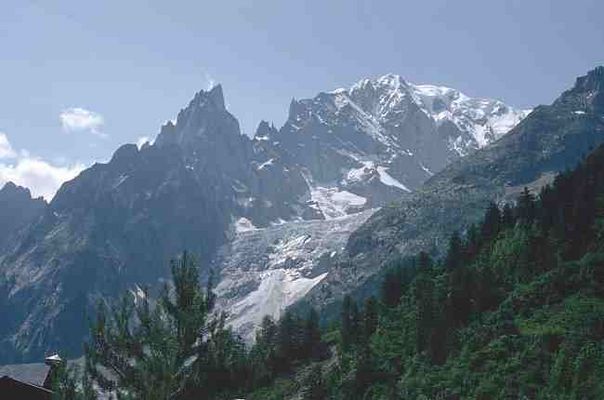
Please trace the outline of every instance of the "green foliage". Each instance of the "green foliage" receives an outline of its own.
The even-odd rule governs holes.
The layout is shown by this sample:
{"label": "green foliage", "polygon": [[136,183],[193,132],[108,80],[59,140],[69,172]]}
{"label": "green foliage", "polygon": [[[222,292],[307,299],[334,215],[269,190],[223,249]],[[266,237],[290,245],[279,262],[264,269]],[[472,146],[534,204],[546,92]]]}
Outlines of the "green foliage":
{"label": "green foliage", "polygon": [[302,400],[322,400],[326,398],[327,392],[326,386],[323,380],[322,370],[320,365],[314,365],[309,372],[305,379],[304,383],[304,387],[302,393]]}
{"label": "green foliage", "polygon": [[127,294],[116,304],[110,306],[100,302],[96,318],[91,328],[90,340],[85,346],[85,370],[83,374],[61,372],[55,391],[59,398],[70,399],[91,399],[93,384],[120,399],[187,399],[191,398],[208,399],[243,390],[249,382],[248,355],[241,340],[225,327],[225,316],[211,314],[214,298],[210,291],[211,281],[206,290],[201,287],[195,260],[185,252],[180,258],[172,263],[172,285],[166,285],[158,299],[152,303],[146,290]]}
{"label": "green foliage", "polygon": [[207,358],[208,348],[214,338],[201,335],[207,328],[207,321],[209,310],[208,295],[200,288],[196,264],[188,254],[184,253],[182,257],[172,264],[173,287],[166,286],[157,303],[152,307],[147,293],[124,296],[119,304],[110,310],[102,304],[98,308],[96,322],[91,329],[91,341],[86,347],[86,364],[88,373],[101,388],[116,391],[120,398],[163,399],[180,398],[195,386],[200,377],[190,371],[199,371],[201,362]]}
{"label": "green foliage", "polygon": [[510,398],[553,399],[604,399],[604,285],[604,148],[600,148],[576,170],[558,177],[553,186],[545,187],[537,197],[525,188],[514,207],[508,205],[501,210],[493,203],[488,206],[482,224],[467,229],[464,235],[453,234],[443,261],[434,261],[425,253],[420,253],[413,264],[417,266],[411,280],[403,280],[403,269],[394,267],[386,274],[381,289],[381,305],[365,307],[362,314],[377,309],[377,324],[368,337],[355,336],[355,303],[350,297],[344,300],[340,325],[341,343],[337,366],[324,373],[323,380],[328,383],[328,399],[505,399]]}
{"label": "green foliage", "polygon": [[97,400],[97,394],[89,377],[86,373],[82,373],[75,367],[68,367],[64,361],[52,367],[50,371],[51,386],[53,391],[53,400]]}
{"label": "green foliage", "polygon": [[[379,300],[369,297],[361,307],[350,295],[343,299],[339,324],[321,337],[319,317],[314,310],[304,317],[287,312],[278,322],[266,317],[257,334],[255,346],[248,350],[224,325],[224,318],[210,317],[213,295],[198,288],[196,270],[184,260],[173,269],[174,289],[165,291],[154,308],[144,297],[135,304],[128,298],[110,311],[101,306],[87,353],[87,376],[101,386],[112,388],[123,398],[217,398],[246,392],[249,399],[301,398],[306,399],[604,399],[604,197],[604,148],[599,148],[574,171],[562,175],[536,197],[526,188],[516,203],[501,210],[493,203],[488,206],[483,222],[451,237],[445,258],[436,261],[423,251],[413,259],[396,262],[384,277]],[[66,375],[61,384],[67,394],[79,386]],[[101,371],[109,371],[113,382]]]}

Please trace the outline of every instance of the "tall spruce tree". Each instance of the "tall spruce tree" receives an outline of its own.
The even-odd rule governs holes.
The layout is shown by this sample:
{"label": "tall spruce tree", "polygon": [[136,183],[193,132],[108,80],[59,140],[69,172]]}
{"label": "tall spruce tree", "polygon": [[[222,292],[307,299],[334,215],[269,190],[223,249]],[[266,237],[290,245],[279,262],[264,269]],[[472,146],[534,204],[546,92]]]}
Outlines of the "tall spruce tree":
{"label": "tall spruce tree", "polygon": [[363,330],[365,338],[369,338],[376,330],[378,325],[378,304],[374,296],[370,296],[365,302],[363,313]]}
{"label": "tall spruce tree", "polygon": [[343,300],[340,316],[340,328],[341,344],[343,349],[347,350],[351,347],[354,342],[355,328],[355,323],[353,320],[353,310],[356,306],[353,301],[350,295],[346,295]]}
{"label": "tall spruce tree", "polygon": [[449,245],[445,259],[445,267],[448,271],[452,271],[456,269],[460,266],[463,261],[463,251],[464,253],[463,242],[456,230],[451,236],[449,241]]}
{"label": "tall spruce tree", "polygon": [[485,214],[481,228],[481,233],[483,241],[489,241],[495,238],[499,232],[501,228],[501,223],[502,221],[500,209],[498,207],[494,202],[490,202],[485,213]]}
{"label": "tall spruce tree", "polygon": [[420,252],[418,259],[418,274],[415,281],[415,291],[414,296],[417,309],[416,330],[417,348],[418,354],[426,350],[436,321],[434,298],[434,283],[431,275],[432,269],[432,261],[429,255],[424,252]]}
{"label": "tall spruce tree", "polygon": [[208,294],[202,290],[199,283],[197,266],[193,258],[185,252],[180,258],[172,263],[173,287],[166,286],[157,303],[153,306],[146,291],[124,296],[119,304],[110,308],[103,303],[99,305],[96,320],[91,329],[91,341],[85,345],[86,370],[92,380],[102,388],[115,391],[120,397],[135,399],[179,399],[184,397],[196,379],[193,372],[207,350],[207,327],[209,308]]}
{"label": "tall spruce tree", "polygon": [[517,215],[520,222],[526,224],[532,223],[535,217],[535,200],[534,196],[527,187],[524,187],[517,201]]}

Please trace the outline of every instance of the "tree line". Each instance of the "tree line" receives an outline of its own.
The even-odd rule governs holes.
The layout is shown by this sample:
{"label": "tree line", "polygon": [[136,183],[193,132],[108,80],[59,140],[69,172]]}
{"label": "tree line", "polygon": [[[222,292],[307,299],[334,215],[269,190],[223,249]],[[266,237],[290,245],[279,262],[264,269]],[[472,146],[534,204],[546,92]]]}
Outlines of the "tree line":
{"label": "tree line", "polygon": [[320,327],[318,314],[313,310],[303,316],[288,312],[277,322],[268,317],[263,320],[253,346],[249,348],[225,325],[225,316],[212,313],[214,300],[210,288],[201,288],[193,260],[186,253],[172,267],[173,282],[153,305],[147,296],[129,297],[111,309],[101,305],[86,348],[86,367],[77,379],[70,373],[57,380],[58,393],[81,398],[94,398],[94,388],[106,388],[121,398],[167,399],[214,398],[280,399],[297,396],[304,399],[492,399],[502,398],[569,399],[604,399],[604,273],[604,148],[598,148],[573,170],[561,174],[536,194],[525,188],[514,204],[489,203],[480,222],[452,234],[442,258],[425,252],[395,262],[385,274],[379,291],[361,303],[351,296],[344,297],[337,322]]}

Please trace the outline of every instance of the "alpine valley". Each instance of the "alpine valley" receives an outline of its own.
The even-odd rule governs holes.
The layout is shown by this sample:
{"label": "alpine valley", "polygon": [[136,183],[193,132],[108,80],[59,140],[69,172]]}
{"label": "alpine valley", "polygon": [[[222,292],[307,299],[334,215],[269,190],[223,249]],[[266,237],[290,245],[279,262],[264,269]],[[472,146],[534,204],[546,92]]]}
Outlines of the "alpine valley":
{"label": "alpine valley", "polygon": [[559,172],[575,166],[588,151],[604,141],[604,68],[598,67],[580,78],[552,104],[522,111],[495,100],[471,98],[452,88],[411,84],[395,74],[360,81],[349,88],[320,93],[312,99],[292,100],[287,121],[279,130],[271,122],[261,122],[253,139],[241,134],[236,118],[226,110],[221,86],[198,92],[174,122],[166,122],[152,144],[120,146],[107,164],[95,164],[62,186],[50,203],[31,198],[29,190],[7,183],[0,193],[0,363],[38,361],[45,353],[59,349],[74,357],[79,355],[97,300],[114,298],[124,291],[149,287],[152,294],[170,276],[169,260],[185,248],[201,259],[204,279],[212,268],[216,273],[217,309],[227,311],[230,325],[249,341],[264,314],[277,318],[287,307],[308,305],[327,310],[337,305],[345,293],[369,293],[391,259],[427,250],[437,254],[453,231],[480,220],[490,199],[504,204],[516,197],[523,187],[540,188]]}

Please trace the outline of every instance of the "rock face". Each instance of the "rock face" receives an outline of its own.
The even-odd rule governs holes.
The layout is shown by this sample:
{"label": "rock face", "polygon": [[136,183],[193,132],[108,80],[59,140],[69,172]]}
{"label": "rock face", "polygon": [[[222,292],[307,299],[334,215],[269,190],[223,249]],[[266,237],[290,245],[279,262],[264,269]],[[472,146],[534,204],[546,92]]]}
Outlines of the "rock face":
{"label": "rock face", "polygon": [[326,218],[345,215],[359,210],[380,206],[410,193],[447,164],[499,138],[528,114],[529,110],[516,110],[496,100],[472,99],[453,89],[429,85],[414,85],[405,81],[400,76],[390,74],[377,79],[364,79],[350,88],[321,93],[312,99],[291,102],[288,120],[280,130],[269,129],[266,123],[261,125],[254,140],[270,142],[287,163],[300,166],[310,189],[311,201]]}
{"label": "rock face", "polygon": [[146,144],[140,149],[130,143],[119,148],[107,164],[96,164],[62,186],[49,206],[42,205],[16,225],[0,256],[0,361],[38,360],[44,352],[60,349],[71,355],[78,355],[95,303],[102,298],[111,298],[136,285],[156,287],[169,275],[168,260],[184,249],[198,255],[204,265],[211,263],[222,272],[217,290],[223,297],[222,308],[232,312],[232,322],[248,334],[265,311],[276,316],[287,306],[299,300],[331,274],[332,260],[342,251],[349,236],[377,207],[409,194],[443,166],[494,140],[526,114],[492,100],[473,100],[449,88],[411,85],[395,75],[360,82],[349,89],[320,94],[311,100],[292,101],[288,122],[280,129],[262,121],[253,140],[241,134],[237,120],[226,110],[221,87],[199,92],[177,118],[163,126],[154,144]]}
{"label": "rock face", "polygon": [[304,301],[323,307],[328,307],[339,299],[343,293],[362,289],[364,285],[369,285],[387,263],[395,258],[414,255],[421,250],[442,249],[452,232],[479,220],[484,213],[489,200],[502,202],[512,200],[524,186],[536,189],[548,182],[559,172],[574,167],[592,149],[604,142],[604,67],[598,67],[576,81],[574,87],[564,93],[551,105],[537,107],[519,124],[499,140],[453,163],[434,176],[421,188],[406,198],[375,213],[366,223],[353,233],[347,243],[345,252],[336,260],[330,274],[309,292]]}
{"label": "rock face", "polygon": [[19,231],[24,228],[41,215],[46,205],[45,201],[41,198],[33,199],[29,190],[25,188],[17,186],[11,182],[7,182],[0,191],[0,249],[4,248],[13,236]]}

